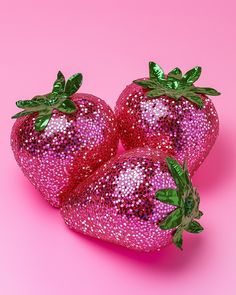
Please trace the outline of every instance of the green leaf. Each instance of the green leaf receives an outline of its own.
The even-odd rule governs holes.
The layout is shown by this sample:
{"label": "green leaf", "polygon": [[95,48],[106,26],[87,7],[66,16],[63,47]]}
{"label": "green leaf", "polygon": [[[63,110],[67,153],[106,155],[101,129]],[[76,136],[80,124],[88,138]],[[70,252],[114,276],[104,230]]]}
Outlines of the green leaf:
{"label": "green leaf", "polygon": [[50,113],[48,111],[47,113],[43,112],[39,113],[39,114],[35,121],[35,130],[38,131],[43,131],[41,130],[45,129],[48,124],[50,120],[52,115],[51,110]]}
{"label": "green leaf", "polygon": [[182,217],[183,217],[182,210],[181,208],[177,208],[177,209],[170,213],[159,225],[161,229],[166,230],[171,229],[177,227],[180,223],[181,225]]}
{"label": "green leaf", "polygon": [[196,105],[200,108],[202,108],[204,104],[203,105],[203,101],[201,97],[191,92],[184,94],[183,96],[190,101],[195,104],[198,104]]}
{"label": "green leaf", "polygon": [[185,84],[190,85],[191,85],[196,81],[198,80],[201,74],[201,67],[198,66],[190,70],[184,75],[182,80]]}
{"label": "green leaf", "polygon": [[146,96],[151,98],[156,97],[158,97],[166,94],[165,93],[163,90],[159,89],[153,89],[155,90],[148,91],[146,94]]}
{"label": "green leaf", "polygon": [[166,86],[171,89],[178,89],[179,85],[180,85],[180,81],[175,79],[176,78],[171,78],[169,77],[166,83]]}
{"label": "green leaf", "polygon": [[189,185],[192,185],[190,178],[188,169],[187,164],[187,162],[185,158],[183,165],[183,168],[184,174],[186,181]]}
{"label": "green leaf", "polygon": [[181,202],[181,200],[177,193],[177,191],[173,189],[161,189],[156,192],[156,197],[159,201],[176,206],[180,206]]}
{"label": "green leaf", "polygon": [[25,116],[29,115],[35,112],[33,111],[24,111],[20,112],[11,117],[13,119],[19,118]]}
{"label": "green leaf", "polygon": [[77,92],[77,91],[80,87],[82,83],[82,78],[83,78],[81,73],[76,73],[78,74],[75,74],[68,79],[66,83],[65,89],[65,93],[69,96],[70,96],[76,92]]}
{"label": "green leaf", "polygon": [[72,113],[76,111],[77,109],[76,105],[75,104],[72,100],[68,99],[67,99],[61,103],[61,104],[56,108],[60,111],[64,113]]}
{"label": "green leaf", "polygon": [[170,157],[167,157],[166,160],[169,170],[178,188],[183,187],[187,184],[186,178],[185,177],[185,173],[182,168],[180,164],[174,159]]}
{"label": "green leaf", "polygon": [[203,94],[207,95],[216,96],[220,95],[221,93],[216,90],[212,88],[195,87],[194,87],[193,91],[196,93]]}
{"label": "green leaf", "polygon": [[203,212],[201,211],[199,211],[197,216],[194,218],[199,219],[203,216]]}
{"label": "green leaf", "polygon": [[25,109],[28,108],[32,108],[40,106],[41,103],[35,100],[20,100],[16,102],[17,107]]}
{"label": "green leaf", "polygon": [[182,76],[182,73],[180,69],[176,67],[177,68],[175,68],[168,73],[167,79],[170,78],[168,79],[173,78],[179,80],[181,80]]}
{"label": "green leaf", "polygon": [[205,229],[196,221],[192,221],[186,229],[186,231],[190,232],[191,233],[199,233],[203,231]]}
{"label": "green leaf", "polygon": [[52,93],[54,93],[58,94],[63,92],[65,87],[65,78],[63,74],[62,74],[60,70],[57,75],[57,78],[55,82],[54,83]]}
{"label": "green leaf", "polygon": [[48,98],[46,97],[48,96],[42,95],[38,95],[34,97],[33,96],[32,101],[36,101],[40,104],[44,104],[45,102],[45,100],[46,102]]}
{"label": "green leaf", "polygon": [[182,96],[181,96],[177,93],[171,92],[167,92],[167,94],[166,95],[171,98],[178,101]]}
{"label": "green leaf", "polygon": [[177,230],[173,236],[173,239],[172,240],[175,245],[180,249],[183,250],[182,245],[183,245],[182,230],[180,229],[181,230]]}
{"label": "green leaf", "polygon": [[162,68],[160,66],[153,62],[149,62],[149,75],[151,80],[156,80],[160,82],[162,82],[165,78],[164,72]]}
{"label": "green leaf", "polygon": [[157,85],[154,81],[150,80],[135,80],[132,82],[144,88],[148,88],[153,89],[157,87]]}

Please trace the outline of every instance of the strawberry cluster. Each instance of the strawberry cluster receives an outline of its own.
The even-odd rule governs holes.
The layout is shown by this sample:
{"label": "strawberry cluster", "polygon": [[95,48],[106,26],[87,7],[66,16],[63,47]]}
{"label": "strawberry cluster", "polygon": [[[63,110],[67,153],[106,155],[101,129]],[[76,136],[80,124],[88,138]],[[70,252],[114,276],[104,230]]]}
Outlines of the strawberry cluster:
{"label": "strawberry cluster", "polygon": [[[212,102],[207,95],[220,95],[212,88],[198,87],[194,85],[201,73],[201,67],[195,67],[183,75],[178,67],[166,74],[157,64],[149,62],[149,77],[136,80],[121,93],[116,105],[115,112],[101,99],[91,94],[77,93],[82,83],[82,74],[78,73],[66,80],[60,71],[50,93],[36,96],[30,100],[20,100],[15,104],[23,110],[12,117],[17,119],[12,129],[11,144],[17,162],[28,179],[51,205],[59,208],[66,224],[73,230],[132,249],[148,252],[158,250],[172,242],[181,250],[183,243],[183,232],[199,233],[204,229],[197,220],[204,214],[199,210],[200,199],[197,190],[192,186],[191,178],[208,154],[216,140],[219,129],[218,115]],[[127,151],[120,155],[116,155],[119,139]]]}

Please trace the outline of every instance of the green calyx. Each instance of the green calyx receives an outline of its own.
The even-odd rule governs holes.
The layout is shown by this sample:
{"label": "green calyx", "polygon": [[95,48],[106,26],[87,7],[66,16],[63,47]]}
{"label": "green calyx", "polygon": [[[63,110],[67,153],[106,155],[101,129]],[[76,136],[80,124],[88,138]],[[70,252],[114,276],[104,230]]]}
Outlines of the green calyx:
{"label": "green calyx", "polygon": [[162,230],[176,229],[173,233],[173,242],[176,246],[182,250],[183,239],[182,235],[184,230],[191,233],[199,233],[203,231],[203,227],[194,219],[199,219],[204,214],[199,210],[199,206],[200,200],[199,195],[197,191],[192,185],[187,168],[185,161],[183,167],[174,159],[167,156],[166,160],[170,173],[174,180],[177,187],[177,189],[162,189],[156,192],[156,199],[164,203],[176,206],[176,209],[169,214],[165,219],[158,224]]}
{"label": "green calyx", "polygon": [[163,70],[160,66],[153,62],[149,62],[149,79],[142,80],[138,80],[132,81],[136,84],[146,89],[149,89],[146,96],[151,98],[158,97],[164,95],[176,100],[177,101],[183,97],[191,102],[195,104],[200,108],[204,107],[203,106],[203,102],[201,96],[198,94],[202,94],[216,96],[221,94],[213,88],[197,87],[192,84],[197,81],[201,74],[201,67],[196,67],[190,70],[186,74],[182,75],[180,68],[175,68],[169,72],[167,76],[165,75]]}
{"label": "green calyx", "polygon": [[57,78],[53,85],[52,92],[45,95],[39,95],[34,97],[30,100],[20,100],[16,102],[17,107],[25,109],[12,117],[13,119],[29,115],[34,113],[38,113],[35,122],[35,130],[40,131],[44,130],[48,124],[52,116],[53,110],[56,109],[61,112],[68,114],[75,112],[77,109],[75,103],[69,97],[76,92],[80,87],[82,83],[82,74],[80,73],[75,74],[66,81],[64,75],[59,71],[57,75]]}

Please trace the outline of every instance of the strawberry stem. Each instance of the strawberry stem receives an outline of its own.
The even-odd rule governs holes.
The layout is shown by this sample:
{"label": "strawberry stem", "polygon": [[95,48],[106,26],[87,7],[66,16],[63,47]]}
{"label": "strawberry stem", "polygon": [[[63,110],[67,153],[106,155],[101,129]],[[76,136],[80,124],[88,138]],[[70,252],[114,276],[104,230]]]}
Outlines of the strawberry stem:
{"label": "strawberry stem", "polygon": [[203,101],[200,94],[217,96],[221,94],[218,91],[212,88],[196,87],[192,84],[197,81],[201,74],[201,67],[197,66],[189,71],[183,75],[180,69],[176,68],[172,70],[166,75],[163,70],[160,66],[153,62],[149,62],[149,79],[135,80],[133,82],[138,85],[148,90],[146,94],[149,98],[159,97],[164,95],[176,100],[177,101],[181,99],[182,97],[197,105],[199,108],[203,108]]}

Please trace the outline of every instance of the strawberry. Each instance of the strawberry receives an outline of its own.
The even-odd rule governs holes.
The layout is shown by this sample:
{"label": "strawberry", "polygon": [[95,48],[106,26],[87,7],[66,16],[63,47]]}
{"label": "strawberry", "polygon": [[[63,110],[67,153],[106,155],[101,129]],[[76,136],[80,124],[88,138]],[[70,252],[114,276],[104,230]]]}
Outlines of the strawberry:
{"label": "strawberry", "polygon": [[120,137],[125,149],[146,146],[157,148],[176,158],[181,163],[186,159],[191,176],[201,164],[208,154],[214,144],[218,134],[219,128],[219,122],[216,110],[211,100],[205,95],[220,95],[215,89],[209,88],[196,87],[192,84],[200,77],[201,71],[201,67],[195,67],[183,75],[179,68],[175,68],[166,75],[162,69],[153,62],[149,62],[149,78],[145,78],[133,81],[133,83],[127,86],[118,99],[115,110],[118,121]]}
{"label": "strawberry", "polygon": [[174,159],[166,156],[155,149],[147,148],[137,148],[115,157],[101,167],[70,193],[67,200],[61,207],[61,212],[66,224],[75,231],[133,249],[147,252],[157,250],[167,245],[172,241],[181,250],[183,241],[182,237],[183,231],[198,233],[204,229],[195,219],[200,219],[202,213],[199,209],[199,196],[196,190],[192,185],[185,162],[183,167]]}
{"label": "strawberry", "polygon": [[29,180],[41,193],[46,200],[55,207],[59,207],[61,200],[65,199],[68,192],[87,177],[103,163],[110,159],[116,152],[118,144],[118,133],[114,114],[108,105],[102,100],[90,94],[75,93],[81,85],[83,76],[79,73],[72,76],[66,82],[63,74],[59,71],[51,93],[44,95],[39,95],[30,100],[24,100],[17,101],[16,105],[24,110],[12,117],[17,119],[12,129],[11,138],[11,144],[17,162]]}

